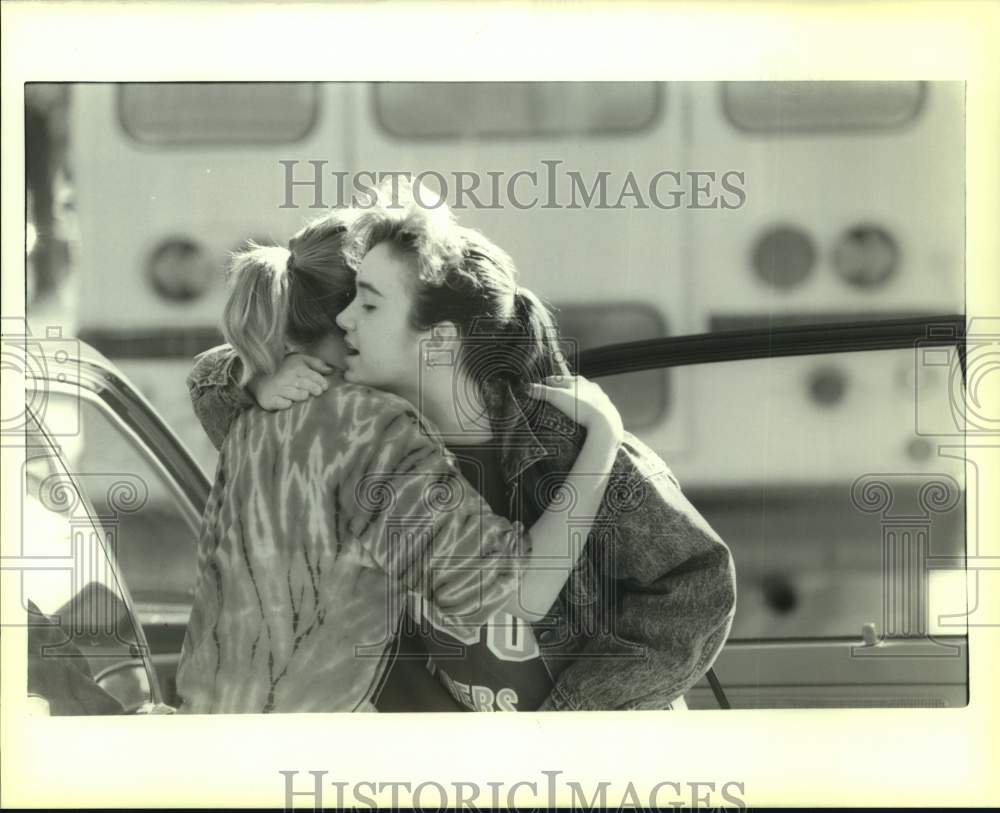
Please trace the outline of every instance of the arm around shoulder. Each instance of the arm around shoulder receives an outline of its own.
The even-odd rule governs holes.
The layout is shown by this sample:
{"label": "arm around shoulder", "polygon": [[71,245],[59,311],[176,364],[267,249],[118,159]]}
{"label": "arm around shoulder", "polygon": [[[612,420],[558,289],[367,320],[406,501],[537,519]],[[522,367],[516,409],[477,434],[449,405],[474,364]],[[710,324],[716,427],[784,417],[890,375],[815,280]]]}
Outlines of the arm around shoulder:
{"label": "arm around shoulder", "polygon": [[[577,660],[561,674],[554,697],[563,699],[566,706],[580,708],[664,708],[699,681],[717,657],[731,629],[736,599],[735,569],[729,548],[681,491],[679,484],[662,460],[634,438],[628,436],[616,462],[614,479],[602,510],[604,534],[601,541],[592,537],[591,544],[602,545],[593,558],[608,567],[617,596],[603,610],[613,615],[605,631],[587,640]],[[599,651],[620,657],[595,657]]]}
{"label": "arm around shoulder", "polygon": [[350,398],[364,400],[348,405],[347,412],[361,416],[364,444],[353,444],[358,475],[340,495],[339,509],[353,513],[352,524],[375,563],[407,588],[426,596],[434,621],[461,640],[472,640],[480,627],[506,604],[517,585],[518,571],[523,568],[529,543],[520,526],[492,513],[480,494],[462,477],[453,459],[412,405],[402,399],[347,384],[354,393]]}

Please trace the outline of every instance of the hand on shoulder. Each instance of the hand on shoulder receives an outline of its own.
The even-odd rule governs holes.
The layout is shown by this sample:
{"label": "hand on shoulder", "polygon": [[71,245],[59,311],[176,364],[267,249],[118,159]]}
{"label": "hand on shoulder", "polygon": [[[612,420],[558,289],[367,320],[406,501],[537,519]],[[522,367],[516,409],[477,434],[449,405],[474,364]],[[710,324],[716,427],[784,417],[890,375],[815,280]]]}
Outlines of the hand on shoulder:
{"label": "hand on shoulder", "polygon": [[288,409],[293,403],[304,401],[312,397],[320,395],[329,388],[330,383],[326,377],[336,370],[320,358],[300,353],[292,353],[286,356],[274,374],[250,382],[247,387],[260,407],[269,411]]}
{"label": "hand on shoulder", "polygon": [[624,436],[624,428],[620,413],[599,385],[582,376],[553,376],[546,379],[543,384],[532,384],[530,391],[532,397],[545,401],[555,407],[590,432],[599,431],[607,433],[609,437],[620,443]]}

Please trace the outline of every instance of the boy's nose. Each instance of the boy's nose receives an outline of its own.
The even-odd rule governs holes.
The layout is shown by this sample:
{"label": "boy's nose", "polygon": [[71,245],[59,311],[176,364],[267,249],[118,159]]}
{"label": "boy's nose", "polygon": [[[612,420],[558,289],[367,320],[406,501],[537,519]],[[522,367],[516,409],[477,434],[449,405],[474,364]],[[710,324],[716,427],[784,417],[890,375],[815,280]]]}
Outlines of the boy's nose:
{"label": "boy's nose", "polygon": [[353,309],[353,301],[348,307],[341,311],[337,316],[335,320],[336,324],[343,330],[346,331],[350,330],[349,326],[352,322],[349,315]]}

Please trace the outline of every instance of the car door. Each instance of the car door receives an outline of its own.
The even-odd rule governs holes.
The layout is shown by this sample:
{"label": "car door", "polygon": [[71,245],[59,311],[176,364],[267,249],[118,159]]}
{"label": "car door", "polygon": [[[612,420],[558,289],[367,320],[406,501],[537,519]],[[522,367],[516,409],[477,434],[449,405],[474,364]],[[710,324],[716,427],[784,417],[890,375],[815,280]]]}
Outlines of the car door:
{"label": "car door", "polygon": [[[161,685],[150,656],[150,649],[125,579],[114,554],[115,533],[88,496],[93,490],[82,485],[88,476],[85,472],[70,473],[60,447],[39,420],[35,408],[26,408],[26,449],[21,503],[23,536],[20,550],[25,563],[21,575],[21,603],[27,611],[29,710],[48,716],[172,712],[174,708],[164,703]],[[135,494],[127,480],[119,476],[113,489],[115,501],[132,501]]]}
{"label": "car door", "polygon": [[[603,381],[613,375],[619,397],[647,399],[653,372],[674,377],[673,397],[692,399],[694,420],[682,426],[687,444],[662,453],[688,496],[731,548],[737,572],[737,607],[731,635],[714,668],[733,708],[916,706],[965,706],[968,698],[965,563],[965,480],[961,438],[954,437],[962,396],[963,369],[958,350],[965,322],[961,316],[739,331],[639,342],[582,351],[579,358],[580,372]],[[705,679],[686,696],[690,708],[718,707]],[[637,411],[622,402],[623,413]]]}
{"label": "car door", "polygon": [[[27,493],[38,492],[25,519],[26,536],[34,534],[37,527],[53,527],[53,504],[40,485],[58,474],[59,487],[74,494],[74,514],[62,518],[63,537],[79,522],[92,528],[88,552],[78,554],[85,559],[103,557],[117,591],[119,610],[127,614],[134,629],[131,645],[149,673],[147,681],[156,701],[175,707],[179,705],[175,684],[176,669],[191,606],[196,574],[196,541],[207,488],[205,476],[148,404],[109,363],[83,354],[77,377],[45,381],[45,396],[32,414],[41,444],[26,475]],[[97,671],[105,682],[122,682],[127,671],[124,656],[101,664]],[[72,579],[79,567],[75,562],[70,567]],[[82,649],[89,653],[92,647],[89,638]],[[49,602],[48,611],[60,610]]]}

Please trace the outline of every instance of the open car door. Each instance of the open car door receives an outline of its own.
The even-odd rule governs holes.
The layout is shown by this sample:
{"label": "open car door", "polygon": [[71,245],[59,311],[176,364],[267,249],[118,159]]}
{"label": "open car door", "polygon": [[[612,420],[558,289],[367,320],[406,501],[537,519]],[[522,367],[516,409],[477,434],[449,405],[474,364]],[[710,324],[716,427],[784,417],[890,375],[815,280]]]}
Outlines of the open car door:
{"label": "open car door", "polygon": [[[968,701],[967,614],[976,601],[966,595],[965,482],[961,408],[964,404],[964,319],[963,315],[748,329],[627,343],[580,352],[579,372],[599,380],[617,405],[666,385],[675,410],[665,421],[632,431],[664,456],[692,502],[732,549],[738,582],[735,626],[714,668],[732,708],[965,706]],[[686,697],[690,709],[719,707],[708,680],[702,680]]]}

